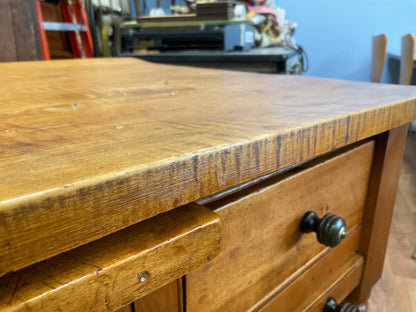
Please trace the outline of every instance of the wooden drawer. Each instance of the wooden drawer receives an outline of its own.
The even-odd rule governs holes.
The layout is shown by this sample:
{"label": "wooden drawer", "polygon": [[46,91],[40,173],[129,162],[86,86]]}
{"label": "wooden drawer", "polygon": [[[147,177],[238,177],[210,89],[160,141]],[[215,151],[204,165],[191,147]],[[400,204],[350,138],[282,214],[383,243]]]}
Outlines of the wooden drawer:
{"label": "wooden drawer", "polygon": [[0,311],[113,311],[132,302],[173,281],[216,256],[220,248],[221,222],[218,216],[210,210],[196,204],[189,204],[147,220],[91,243],[15,272],[0,277]]}
{"label": "wooden drawer", "polygon": [[308,269],[306,272],[290,281],[281,285],[275,292],[258,303],[253,309],[260,312],[273,312],[280,311],[303,312],[311,311],[322,312],[323,307],[328,297],[335,297],[340,302],[358,285],[362,274],[364,258],[355,253],[358,247],[361,231],[356,229],[336,248],[330,250]]}
{"label": "wooden drawer", "polygon": [[[362,145],[326,160],[316,161],[308,165],[262,183],[254,187],[207,205],[219,215],[223,223],[223,232],[222,249],[219,256],[186,276],[186,303],[187,311],[245,311],[251,308],[263,298],[275,292],[284,281],[300,275],[330,250],[317,242],[315,234],[302,234],[300,230],[300,221],[306,211],[313,210],[321,217],[328,212],[341,216],[346,220],[349,235],[358,228],[362,219],[374,148],[374,142],[368,142]],[[354,247],[347,256],[353,252]]]}

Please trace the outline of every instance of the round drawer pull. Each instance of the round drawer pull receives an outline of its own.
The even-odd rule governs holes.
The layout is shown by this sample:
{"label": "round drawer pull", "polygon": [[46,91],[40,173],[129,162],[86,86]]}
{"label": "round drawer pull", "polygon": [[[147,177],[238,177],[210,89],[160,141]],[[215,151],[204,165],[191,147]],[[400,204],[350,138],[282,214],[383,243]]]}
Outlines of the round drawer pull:
{"label": "round drawer pull", "polygon": [[342,307],[338,305],[334,298],[330,297],[326,302],[324,308],[323,307],[323,312],[359,312],[359,308],[355,306],[350,303],[345,303]]}
{"label": "round drawer pull", "polygon": [[334,247],[338,245],[345,237],[346,233],[346,224],[344,220],[340,217],[331,214],[327,214],[321,219],[319,219],[316,213],[309,210],[303,217],[301,223],[301,231],[304,233],[316,232],[317,240],[322,244],[329,247]]}

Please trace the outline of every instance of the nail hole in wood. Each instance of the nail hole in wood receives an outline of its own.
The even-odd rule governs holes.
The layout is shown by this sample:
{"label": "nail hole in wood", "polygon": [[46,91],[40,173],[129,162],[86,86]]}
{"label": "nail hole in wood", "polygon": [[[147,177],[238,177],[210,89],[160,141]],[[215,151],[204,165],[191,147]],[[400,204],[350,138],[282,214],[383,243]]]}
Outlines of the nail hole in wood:
{"label": "nail hole in wood", "polygon": [[139,283],[142,283],[146,281],[149,277],[149,273],[148,271],[144,271],[137,274],[137,275]]}

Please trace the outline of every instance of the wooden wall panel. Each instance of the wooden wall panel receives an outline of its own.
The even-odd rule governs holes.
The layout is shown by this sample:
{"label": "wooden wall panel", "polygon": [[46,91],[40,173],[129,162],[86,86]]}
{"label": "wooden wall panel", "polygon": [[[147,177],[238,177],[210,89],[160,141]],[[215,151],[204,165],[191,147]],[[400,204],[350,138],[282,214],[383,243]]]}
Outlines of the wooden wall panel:
{"label": "wooden wall panel", "polygon": [[40,60],[42,59],[40,47],[39,34],[35,1],[19,0],[11,0],[10,2],[13,22],[13,27],[16,46],[17,58],[18,61],[36,60]]}
{"label": "wooden wall panel", "polygon": [[0,62],[17,61],[17,57],[15,41],[13,27],[11,7],[9,0],[0,0]]}
{"label": "wooden wall panel", "polygon": [[0,0],[0,62],[17,61],[40,60],[42,59],[40,47],[39,32],[35,2],[34,0]]}

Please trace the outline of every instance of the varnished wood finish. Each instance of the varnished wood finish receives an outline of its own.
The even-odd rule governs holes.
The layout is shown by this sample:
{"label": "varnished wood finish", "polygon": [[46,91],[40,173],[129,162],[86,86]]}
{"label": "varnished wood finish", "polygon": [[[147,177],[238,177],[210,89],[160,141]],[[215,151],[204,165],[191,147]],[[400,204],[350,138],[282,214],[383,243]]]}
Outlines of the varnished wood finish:
{"label": "varnished wood finish", "polygon": [[378,136],[376,140],[375,154],[367,198],[363,226],[363,237],[360,246],[359,253],[365,257],[364,274],[360,286],[354,292],[350,298],[357,303],[366,302],[370,295],[372,287],[381,277],[392,215],[396,196],[397,187],[406,139],[408,126],[405,125]]}
{"label": "varnished wood finish", "polygon": [[381,34],[377,36],[373,36],[372,41],[372,54],[370,70],[370,80],[377,83],[381,82],[382,74],[385,62],[387,49],[387,39],[388,39],[386,34]]}
{"label": "varnished wood finish", "polygon": [[[278,290],[276,295],[265,305],[256,311],[263,312],[286,311],[296,312],[301,311],[311,311],[328,293],[336,284],[341,282],[345,276],[352,271],[358,270],[362,271],[363,258],[355,253],[359,243],[360,231],[357,230],[336,248],[320,259],[302,275],[291,283],[282,289]],[[360,273],[359,276],[349,290],[350,292],[359,282]]]}
{"label": "varnished wood finish", "polygon": [[38,25],[35,5],[35,1],[19,0],[0,0],[0,62],[9,61],[16,61],[41,60]]}
{"label": "varnished wood finish", "polygon": [[342,302],[347,296],[359,283],[361,279],[363,271],[364,263],[363,259],[361,259],[356,266],[351,267],[349,271],[345,272],[343,275],[339,275],[337,280],[334,281],[333,284],[326,293],[320,296],[308,307],[303,311],[312,312],[322,312],[324,306],[329,297],[335,298],[338,302]]}
{"label": "varnished wood finish", "polygon": [[17,272],[5,275],[0,280],[0,311],[113,311],[130,303],[173,281],[216,256],[220,248],[221,224],[218,216],[207,208],[195,204],[191,204],[160,215],[99,240],[37,264],[28,267]]}
{"label": "varnished wood finish", "polygon": [[183,312],[183,300],[182,283],[180,278],[176,281],[172,282],[157,290],[138,300],[134,304],[135,312]]}
{"label": "varnished wood finish", "polygon": [[349,230],[361,222],[373,153],[373,143],[369,142],[352,150],[322,162],[279,177],[208,205],[220,216],[224,226],[224,233],[221,252],[217,258],[187,275],[186,284],[187,311],[246,311],[293,274],[302,268],[306,269],[305,265],[326,248],[318,243],[315,234],[302,234],[300,230],[300,221],[307,210],[316,211],[320,217],[329,212],[344,217]]}
{"label": "varnished wood finish", "polygon": [[132,307],[132,305],[130,304],[126,306],[117,310],[116,312],[133,312]]}
{"label": "varnished wood finish", "polygon": [[350,82],[304,77],[276,76],[197,69],[154,64],[132,59],[97,59],[5,64],[0,64],[0,89],[2,96],[0,104],[0,221],[0,275],[26,266],[89,242],[163,212],[298,162],[327,152],[403,124],[415,118],[415,102],[416,90],[412,87]]}
{"label": "varnished wood finish", "polygon": [[408,34],[401,37],[401,47],[400,70],[399,84],[409,85],[411,82],[413,72],[414,64],[415,42],[415,38],[414,34]]}
{"label": "varnished wood finish", "polygon": [[0,62],[17,61],[16,49],[14,33],[13,28],[13,22],[11,9],[10,0],[0,0],[0,30],[1,28],[0,35]]}
{"label": "varnished wood finish", "polygon": [[408,137],[406,145],[401,173],[398,187],[396,203],[393,215],[383,272],[381,278],[372,289],[371,295],[369,301],[369,312],[412,311],[416,311],[416,303],[415,299],[416,285],[416,260],[411,258],[416,246],[416,133],[411,133]]}

